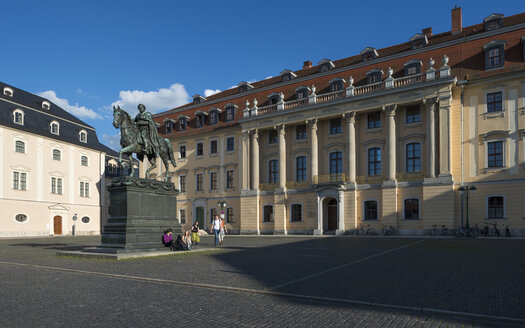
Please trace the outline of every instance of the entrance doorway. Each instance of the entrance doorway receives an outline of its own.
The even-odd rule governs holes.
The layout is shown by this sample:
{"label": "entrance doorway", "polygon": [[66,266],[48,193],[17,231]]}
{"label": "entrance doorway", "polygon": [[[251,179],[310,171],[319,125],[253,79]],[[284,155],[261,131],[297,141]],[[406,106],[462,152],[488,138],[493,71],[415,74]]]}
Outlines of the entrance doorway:
{"label": "entrance doorway", "polygon": [[53,220],[54,230],[54,235],[61,235],[62,233],[62,217],[60,216],[55,216]]}
{"label": "entrance doorway", "polygon": [[204,229],[204,219],[205,221],[204,212],[204,208],[202,207],[196,207],[196,220],[198,220],[200,229]]}
{"label": "entrance doorway", "polygon": [[337,228],[337,217],[338,213],[337,200],[333,199],[332,199],[328,201],[327,208],[327,230],[336,230]]}

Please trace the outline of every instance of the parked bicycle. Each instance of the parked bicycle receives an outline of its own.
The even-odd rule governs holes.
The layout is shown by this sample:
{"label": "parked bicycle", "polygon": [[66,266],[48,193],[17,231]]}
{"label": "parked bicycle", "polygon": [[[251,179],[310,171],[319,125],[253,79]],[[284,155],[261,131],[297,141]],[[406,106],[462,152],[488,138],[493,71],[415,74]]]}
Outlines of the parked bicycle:
{"label": "parked bicycle", "polygon": [[[497,227],[497,222],[493,222],[495,223],[486,223],[486,228],[485,226],[486,232],[485,236],[494,237],[500,237],[500,231]],[[493,228],[491,229],[488,228],[489,225],[493,225]]]}
{"label": "parked bicycle", "polygon": [[429,234],[432,236],[438,236],[436,235],[443,236],[450,236],[452,233],[453,235],[453,230],[448,229],[446,226],[447,225],[442,225],[440,229],[437,228],[437,225],[432,225],[433,228],[429,230]]}
{"label": "parked bicycle", "polygon": [[371,235],[377,235],[377,231],[372,227],[371,226],[369,223],[367,226],[366,234],[370,236]]}
{"label": "parked bicycle", "polygon": [[393,226],[389,226],[388,229],[383,223],[382,228],[380,234],[384,236],[388,236],[396,234],[395,233],[395,228]]}

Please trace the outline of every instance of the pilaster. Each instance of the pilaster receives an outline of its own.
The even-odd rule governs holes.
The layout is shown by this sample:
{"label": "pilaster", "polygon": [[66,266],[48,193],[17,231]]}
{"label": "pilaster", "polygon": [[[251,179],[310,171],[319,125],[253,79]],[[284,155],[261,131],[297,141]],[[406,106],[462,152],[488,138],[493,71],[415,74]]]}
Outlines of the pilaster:
{"label": "pilaster", "polygon": [[425,104],[426,110],[428,117],[427,131],[428,137],[428,174],[430,178],[434,178],[436,175],[435,169],[436,165],[436,148],[435,125],[435,110],[437,103],[437,96],[432,98],[424,99],[423,102]]}
{"label": "pilaster", "polygon": [[355,184],[356,180],[356,144],[355,127],[356,119],[357,115],[355,111],[343,114],[346,119],[347,129],[348,159],[348,182],[354,184]]}
{"label": "pilaster", "polygon": [[318,175],[318,133],[317,135],[318,127],[318,119],[312,119],[308,121],[310,129],[310,154],[311,152],[310,161],[310,181],[314,182],[314,177]]}
{"label": "pilaster", "polygon": [[285,125],[283,124],[276,127],[278,132],[279,146],[279,188],[284,189],[285,189],[286,183],[286,152],[285,129]]}
{"label": "pilaster", "polygon": [[252,190],[258,190],[259,188],[259,139],[258,130],[256,129],[251,131],[251,136],[252,144],[251,148],[252,154],[252,159],[251,163],[252,171]]}
{"label": "pilaster", "polygon": [[397,104],[391,104],[393,105],[384,106],[383,109],[385,111],[387,118],[387,122],[388,138],[387,142],[388,148],[387,150],[388,154],[388,170],[386,178],[390,181],[395,181],[396,177],[396,136],[395,117],[397,106]]}

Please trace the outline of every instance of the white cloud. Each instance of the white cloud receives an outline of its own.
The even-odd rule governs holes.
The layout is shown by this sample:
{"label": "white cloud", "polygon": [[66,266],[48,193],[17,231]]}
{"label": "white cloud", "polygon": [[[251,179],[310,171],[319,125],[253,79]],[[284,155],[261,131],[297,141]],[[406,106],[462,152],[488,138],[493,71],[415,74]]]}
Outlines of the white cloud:
{"label": "white cloud", "polygon": [[204,96],[207,97],[217,93],[221,92],[221,90],[217,89],[216,90],[206,89],[204,92]]}
{"label": "white cloud", "polygon": [[69,104],[68,100],[64,98],[59,98],[53,90],[50,90],[39,93],[38,95],[45,98],[49,100],[70,113],[82,119],[87,119],[85,118],[94,119],[100,119],[103,117],[93,110],[88,108],[84,106],[79,106],[77,102],[73,105]]}
{"label": "white cloud", "polygon": [[120,141],[120,134],[112,135],[103,134],[102,138],[107,146],[118,152],[119,152],[121,148]]}
{"label": "white cloud", "polygon": [[128,90],[119,92],[119,99],[111,104],[111,107],[118,105],[123,109],[125,109],[130,115],[134,116],[134,114],[138,113],[137,106],[140,104],[144,104],[148,112],[155,113],[164,110],[170,109],[188,103],[190,99],[184,85],[176,83],[167,88],[162,88],[155,91]]}

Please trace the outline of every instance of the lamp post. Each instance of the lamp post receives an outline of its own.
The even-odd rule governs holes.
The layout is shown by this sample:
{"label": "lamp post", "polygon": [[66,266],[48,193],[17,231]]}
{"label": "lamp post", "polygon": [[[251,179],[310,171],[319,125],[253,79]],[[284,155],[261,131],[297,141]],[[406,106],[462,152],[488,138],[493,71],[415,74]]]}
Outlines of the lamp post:
{"label": "lamp post", "polygon": [[477,188],[473,185],[463,185],[465,186],[460,186],[458,189],[459,191],[464,192],[466,203],[466,221],[465,226],[467,230],[470,228],[469,221],[469,217],[468,213],[469,205],[468,201],[469,199],[469,195],[471,191],[474,192]]}
{"label": "lamp post", "polygon": [[76,224],[77,218],[77,214],[76,212],[72,218],[73,222],[72,233],[73,236],[76,236]]}
{"label": "lamp post", "polygon": [[224,219],[224,209],[227,205],[226,201],[222,200],[224,201],[218,201],[217,205],[218,205],[221,210],[221,214],[220,215],[221,219]]}

